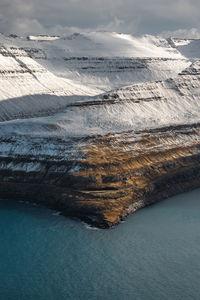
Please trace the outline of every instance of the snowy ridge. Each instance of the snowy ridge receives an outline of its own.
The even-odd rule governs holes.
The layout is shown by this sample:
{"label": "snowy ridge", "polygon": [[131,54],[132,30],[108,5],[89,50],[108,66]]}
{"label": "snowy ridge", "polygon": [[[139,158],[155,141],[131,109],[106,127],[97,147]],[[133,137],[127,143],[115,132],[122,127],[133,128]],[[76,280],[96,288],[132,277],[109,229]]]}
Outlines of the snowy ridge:
{"label": "snowy ridge", "polygon": [[50,41],[60,39],[60,36],[56,36],[42,35],[37,36],[31,35],[27,37],[28,40],[43,41]]}
{"label": "snowy ridge", "polygon": [[[107,32],[104,31],[100,32],[76,33],[72,34],[74,35],[59,38],[55,41],[53,41],[54,38],[49,37],[49,43],[40,43],[41,36],[35,37],[34,40],[39,41],[39,45],[48,52],[49,57],[56,55],[56,50],[66,55],[63,56],[69,57],[74,56],[79,57],[83,56],[96,57],[138,57],[142,58],[146,57],[167,58],[174,58],[179,59],[183,57],[179,52],[170,45],[166,39],[160,37],[156,37],[148,35],[137,38],[127,34],[121,34],[113,32]],[[34,44],[37,45],[37,42]]]}
{"label": "snowy ridge", "polygon": [[189,66],[189,62],[175,49],[165,39],[151,36],[144,36],[140,38],[135,38],[130,35],[120,34],[108,32],[92,32],[83,34],[77,33],[70,36],[62,38],[54,42],[35,43],[34,47],[40,47],[45,54],[46,58],[39,61],[45,66],[54,73],[61,77],[69,78],[85,85],[93,87],[98,86],[103,92],[136,82],[142,82],[168,78],[176,76],[179,72]]}

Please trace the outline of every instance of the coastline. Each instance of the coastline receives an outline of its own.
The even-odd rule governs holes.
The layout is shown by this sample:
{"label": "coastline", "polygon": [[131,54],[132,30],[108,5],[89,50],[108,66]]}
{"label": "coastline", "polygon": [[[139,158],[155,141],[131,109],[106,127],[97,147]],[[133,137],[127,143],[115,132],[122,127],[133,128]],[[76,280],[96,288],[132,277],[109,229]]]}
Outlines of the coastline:
{"label": "coastline", "polygon": [[[20,155],[0,156],[0,190],[1,198],[9,199],[19,199],[39,203],[62,212],[66,216],[76,217],[97,228],[110,228],[119,224],[129,215],[141,208],[152,204],[177,194],[191,190],[200,186],[200,124],[193,124],[164,127],[142,132],[126,132],[110,135],[93,137],[78,141],[80,152],[75,159],[64,157],[61,162],[59,157],[37,157],[29,153]],[[62,141],[56,145],[62,149]],[[39,164],[39,168],[29,167]]]}

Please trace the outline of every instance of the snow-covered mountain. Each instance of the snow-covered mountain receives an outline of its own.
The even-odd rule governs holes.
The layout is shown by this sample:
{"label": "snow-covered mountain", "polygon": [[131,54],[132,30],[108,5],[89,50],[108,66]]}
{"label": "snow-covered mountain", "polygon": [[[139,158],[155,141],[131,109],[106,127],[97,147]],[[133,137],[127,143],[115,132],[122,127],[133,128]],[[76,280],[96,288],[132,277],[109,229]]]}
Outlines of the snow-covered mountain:
{"label": "snow-covered mountain", "polygon": [[[107,134],[110,132],[119,132],[133,130],[137,131],[164,126],[193,123],[199,122],[200,114],[200,62],[198,61],[190,67],[186,69],[175,78],[162,81],[135,84],[118,89],[112,92],[106,93],[99,96],[78,98],[73,102],[69,102],[66,108],[60,112],[49,117],[23,120],[19,120],[7,123],[0,124],[1,133],[5,132],[7,134],[19,133],[24,134],[30,133],[36,135],[50,136],[53,135],[61,136],[63,135],[72,137],[75,136]],[[19,118],[20,116],[20,107],[14,110],[16,115],[19,110]],[[37,110],[37,96],[33,100]],[[53,102],[55,98],[51,98]],[[55,96],[59,99],[61,97]]]}
{"label": "snow-covered mountain", "polygon": [[166,40],[162,38],[150,36],[144,36],[140,38],[135,38],[129,35],[105,32],[91,32],[93,33],[83,34],[76,33],[70,36],[64,37],[50,37],[38,36],[25,38],[0,36],[0,43],[9,47],[14,45],[24,49],[28,55],[55,75],[64,78],[70,79],[82,85],[83,84],[91,88],[98,87],[103,92],[136,82],[140,82],[167,79],[174,76],[189,65],[189,61]]}
{"label": "snow-covered mountain", "polygon": [[[28,186],[32,190],[34,197],[69,214],[76,215],[98,225],[109,226],[118,223],[123,216],[153,201],[152,195],[160,199],[165,197],[166,191],[159,185],[167,179],[168,185],[173,187],[171,191],[183,191],[187,187],[198,186],[198,164],[200,143],[199,136],[200,110],[200,55],[199,40],[190,40],[145,36],[137,38],[128,35],[104,32],[78,33],[66,37],[50,36],[30,36],[26,38],[0,35],[0,191],[7,196],[11,195],[31,198]],[[44,188],[44,198],[40,198],[41,184]],[[186,180],[186,170],[190,176],[191,182]]]}
{"label": "snow-covered mountain", "polygon": [[190,65],[190,61],[181,54],[166,40],[162,38],[147,36],[139,38],[135,38],[129,35],[103,32],[84,34],[74,34],[68,37],[32,36],[25,38],[13,36],[6,37],[0,34],[0,106],[1,110],[0,117],[1,120],[7,120],[21,117],[25,117],[47,115],[57,111],[74,102],[77,96],[94,96],[122,86],[129,85],[135,83],[162,80],[175,76]]}

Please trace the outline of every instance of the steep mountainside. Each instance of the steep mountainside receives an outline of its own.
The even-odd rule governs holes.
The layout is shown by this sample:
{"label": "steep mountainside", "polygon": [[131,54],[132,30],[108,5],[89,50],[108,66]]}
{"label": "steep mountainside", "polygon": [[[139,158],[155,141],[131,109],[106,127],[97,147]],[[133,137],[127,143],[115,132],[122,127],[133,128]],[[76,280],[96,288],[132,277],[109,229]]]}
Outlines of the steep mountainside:
{"label": "steep mountainside", "polygon": [[31,36],[27,39],[1,36],[0,75],[0,195],[5,198],[17,198],[42,203],[50,207],[60,210],[67,215],[76,216],[94,225],[105,228],[118,224],[125,216],[138,209],[172,195],[200,185],[200,62],[198,58],[184,57],[177,49],[181,42],[171,39],[167,40],[146,36],[138,39],[122,34],[101,33],[75,34],[66,38],[42,36],[37,37]]}

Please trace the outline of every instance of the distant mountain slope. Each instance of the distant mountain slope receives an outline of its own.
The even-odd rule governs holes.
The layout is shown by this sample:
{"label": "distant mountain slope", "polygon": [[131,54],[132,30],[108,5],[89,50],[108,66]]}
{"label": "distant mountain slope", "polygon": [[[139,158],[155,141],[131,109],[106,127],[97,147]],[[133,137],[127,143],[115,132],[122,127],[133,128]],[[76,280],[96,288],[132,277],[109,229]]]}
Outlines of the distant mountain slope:
{"label": "distant mountain slope", "polygon": [[189,65],[188,60],[169,44],[167,40],[159,37],[145,36],[136,38],[130,35],[121,34],[106,32],[93,32],[84,34],[78,33],[65,37],[37,36],[31,36],[26,39],[18,37],[8,37],[0,36],[0,43],[9,46],[15,45],[22,48],[35,60],[57,76],[73,80],[80,84],[83,84],[92,88],[98,87],[103,92],[136,82],[141,82],[168,79],[167,78],[175,76]]}
{"label": "distant mountain slope", "polygon": [[188,39],[174,38],[170,38],[169,41],[172,46],[178,50],[181,54],[187,58],[192,59],[198,59],[200,56],[200,39]]}
{"label": "distant mountain slope", "polygon": [[[50,117],[8,122],[3,123],[0,127],[2,133],[11,134],[15,133],[47,136],[51,135],[60,136],[64,135],[70,137],[77,136],[105,134],[132,130],[135,131],[172,125],[198,123],[200,119],[200,62],[196,61],[191,67],[186,69],[175,78],[162,81],[136,84],[118,89],[114,91],[99,96],[78,98],[73,98],[73,101],[69,102],[65,110]],[[38,101],[37,97],[33,99],[32,110],[32,115],[38,111]],[[16,107],[15,113],[20,119],[21,107]],[[0,111],[0,119],[5,118]],[[7,108],[9,115],[9,106]]]}

